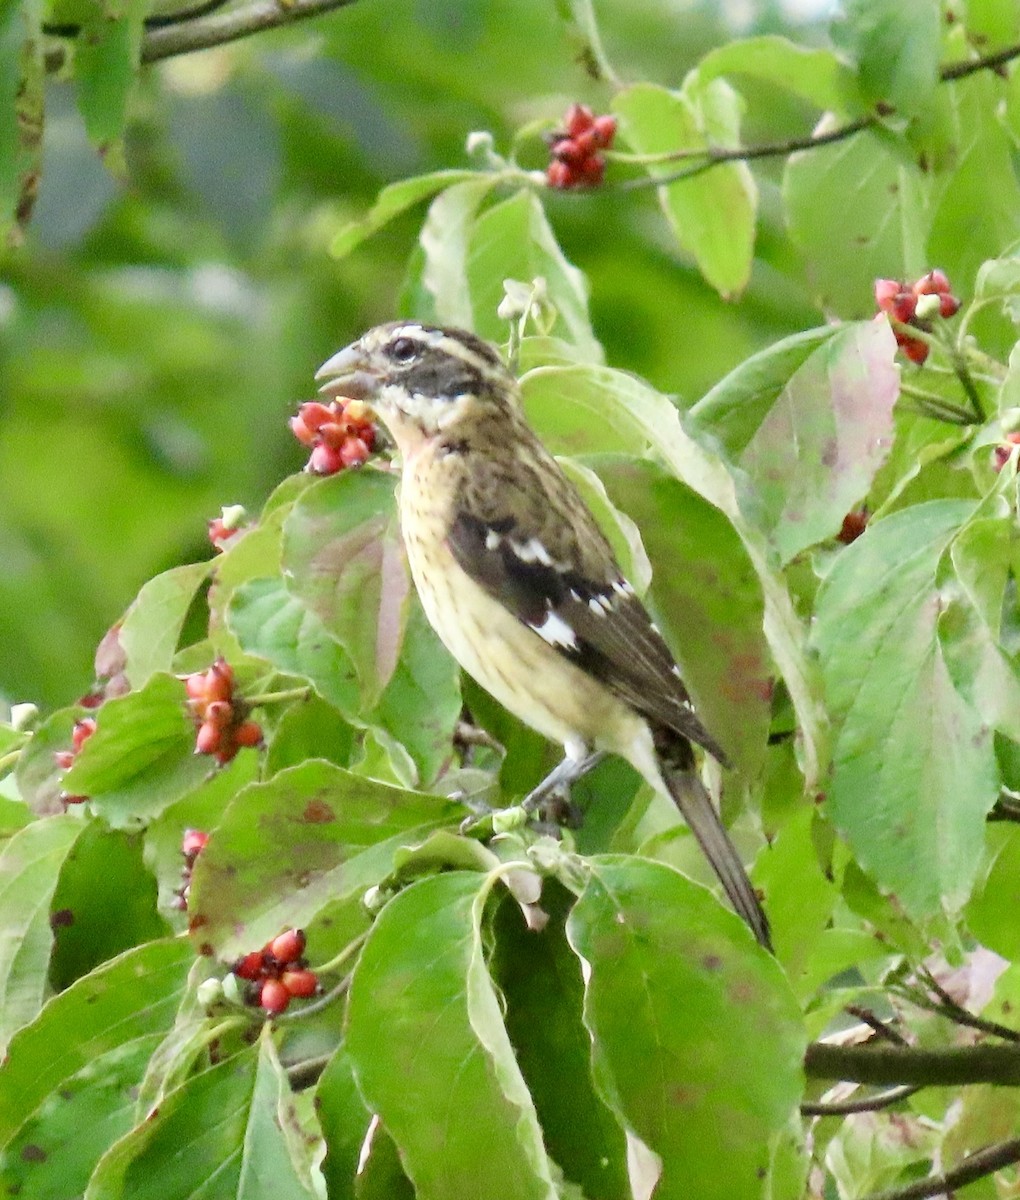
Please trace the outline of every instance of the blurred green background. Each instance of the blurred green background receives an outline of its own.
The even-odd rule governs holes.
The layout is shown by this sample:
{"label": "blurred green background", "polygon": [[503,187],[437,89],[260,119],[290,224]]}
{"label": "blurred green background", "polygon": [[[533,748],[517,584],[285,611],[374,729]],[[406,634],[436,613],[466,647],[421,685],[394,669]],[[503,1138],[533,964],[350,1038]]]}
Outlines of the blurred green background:
{"label": "blurred green background", "polygon": [[[338,228],[369,205],[381,184],[426,170],[465,165],[464,142],[469,131],[489,128],[504,151],[514,130],[534,118],[557,118],[575,98],[604,108],[610,93],[585,75],[552,0],[363,0],[327,16],[230,46],[168,61],[145,72],[125,150],[126,169],[108,172],[86,140],[71,83],[49,80],[43,184],[27,243],[3,264],[0,289],[0,698],[56,705],[72,702],[90,683],[94,646],[148,577],[174,564],[209,555],[205,521],[231,502],[257,510],[270,489],[305,460],[285,420],[312,392],[316,365],[365,327],[398,313],[405,262],[414,248],[421,212],[406,215],[340,263],[330,259],[327,246]],[[780,224],[778,160],[761,168],[762,214],[752,285],[737,305],[722,302],[680,256],[648,190],[551,196],[547,208],[566,252],[590,277],[595,325],[611,361],[692,402],[751,351],[820,320]],[[622,78],[675,85],[707,49],[735,35],[784,31],[810,43],[816,32],[778,6],[632,0],[598,5],[608,55]],[[750,90],[746,140],[806,133],[812,114],[770,92],[757,103]],[[544,166],[542,144],[535,139],[521,152],[525,166]]]}

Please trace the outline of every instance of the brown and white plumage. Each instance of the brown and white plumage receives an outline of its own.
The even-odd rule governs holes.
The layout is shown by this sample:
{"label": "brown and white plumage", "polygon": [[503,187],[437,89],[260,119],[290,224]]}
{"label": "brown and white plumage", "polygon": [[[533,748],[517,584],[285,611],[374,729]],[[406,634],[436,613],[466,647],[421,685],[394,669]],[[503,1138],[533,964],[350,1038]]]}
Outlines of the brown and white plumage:
{"label": "brown and white plumage", "polygon": [[693,771],[692,741],[723,762],[723,752],[697,717],[668,647],[620,569],[607,541],[579,493],[524,420],[518,385],[493,347],[468,332],[397,321],[372,330],[328,361],[318,373],[326,391],[366,399],[389,429],[402,456],[401,525],[412,573],[428,619],[459,664],[518,718],[564,746],[568,759],[580,763],[592,749],[621,754],[655,787],[675,800],[734,904],[763,944],[769,945],[768,924],[754,890],[704,788]]}

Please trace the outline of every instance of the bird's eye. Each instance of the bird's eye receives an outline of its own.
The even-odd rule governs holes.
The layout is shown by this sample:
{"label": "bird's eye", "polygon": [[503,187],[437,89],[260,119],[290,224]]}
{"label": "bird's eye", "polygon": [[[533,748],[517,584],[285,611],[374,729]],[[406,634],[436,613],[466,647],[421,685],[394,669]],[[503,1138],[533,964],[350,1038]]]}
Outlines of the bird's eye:
{"label": "bird's eye", "polygon": [[388,353],[391,358],[398,363],[405,364],[409,363],[417,357],[420,347],[417,341],[408,337],[397,337],[388,348]]}

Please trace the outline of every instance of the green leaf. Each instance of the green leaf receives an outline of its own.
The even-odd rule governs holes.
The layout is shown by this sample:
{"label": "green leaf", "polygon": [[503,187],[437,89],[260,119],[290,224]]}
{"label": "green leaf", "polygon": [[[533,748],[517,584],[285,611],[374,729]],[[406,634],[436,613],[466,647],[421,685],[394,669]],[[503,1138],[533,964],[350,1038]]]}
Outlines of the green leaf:
{"label": "green leaf", "polygon": [[151,1034],[136,1038],[95,1057],[75,1073],[68,1076],[44,1098],[0,1154],[0,1187],[9,1195],[31,1196],[37,1200],[65,1200],[69,1196],[82,1196],[96,1163],[111,1144],[130,1130],[134,1123],[135,1091],[161,1035]]}
{"label": "green leaf", "polygon": [[6,246],[17,243],[32,211],[39,183],[44,112],[44,67],[39,12],[36,5],[9,1],[0,8],[0,243]]}
{"label": "green leaf", "polygon": [[274,731],[267,758],[267,777],[287,767],[298,765],[312,758],[323,758],[342,767],[350,767],[355,751],[357,731],[336,709],[314,694],[305,699],[293,704],[281,715]]}
{"label": "green leaf", "polygon": [[[753,256],[757,193],[751,172],[743,161],[722,164],[659,188],[660,202],[680,245],[692,255],[708,282],[726,298],[736,298],[748,284]],[[733,147],[739,144],[740,98],[722,78],[702,82],[694,71],[679,94],[649,83],[639,83],[618,94],[613,103],[627,141],[637,154],[650,155]],[[675,161],[648,166],[651,178],[674,174],[686,164]]]}
{"label": "green leaf", "polygon": [[172,1026],[195,955],[185,939],[168,939],[136,947],[81,979],[47,1003],[37,1018],[14,1037],[0,1073],[0,1144],[5,1146],[24,1121],[62,1082],[111,1051],[138,1040],[162,1037]]}
{"label": "green leaf", "polygon": [[591,1034],[596,1085],[606,1102],[631,1131],[632,1164],[658,1155],[657,1197],[765,1197],[772,1156],[780,1146],[789,1151],[789,1132],[803,1088],[801,1062],[806,1040],[799,1009],[776,961],[755,945],[739,919],[716,903],[707,891],[665,865],[620,855],[589,860],[591,874],[566,926],[570,943],[586,966],[585,1022]]}
{"label": "green leaf", "polygon": [[588,285],[583,273],[568,261],[558,243],[538,198],[531,190],[522,190],[489,209],[476,220],[471,233],[467,269],[473,314],[472,328],[482,336],[498,342],[505,340],[507,325],[496,313],[504,295],[503,281],[508,278],[529,282],[538,277],[545,278],[548,299],[558,312],[551,333],[574,344],[589,362],[602,362],[602,350],[592,331],[588,308]]}
{"label": "green leaf", "polygon": [[148,0],[106,0],[100,13],[84,21],[76,41],[74,62],[78,85],[79,105],[89,138],[101,150],[122,136],[127,117],[129,101],[137,80],[144,18],[148,9]]}
{"label": "green leaf", "polygon": [[983,263],[977,273],[974,289],[974,301],[980,304],[998,303],[1015,324],[1020,324],[1020,257],[1010,255],[1000,258],[991,259]]}
{"label": "green leaf", "polygon": [[0,943],[0,1049],[6,1045],[11,1035],[39,1013],[47,990],[47,969],[53,942],[50,920],[50,901],[56,887],[61,866],[82,828],[81,821],[69,814],[35,821],[10,838],[0,852],[0,927],[4,931]]}
{"label": "green leaf", "polygon": [[307,678],[319,695],[351,719],[359,709],[357,674],[352,660],[328,631],[320,618],[299,599],[288,591],[281,578],[254,579],[233,592],[228,612],[228,624],[245,653],[265,659],[282,672]]}
{"label": "green leaf", "polygon": [[894,0],[843,0],[841,21],[833,26],[833,39],[850,54],[857,64],[861,90],[869,103],[889,102],[906,115],[922,114],[930,107],[938,80],[940,45],[940,13],[937,6],[924,3],[898,3]]}
{"label": "green leaf", "polygon": [[361,1093],[395,1141],[418,1200],[503,1200],[553,1200],[556,1194],[532,1101],[516,1062],[482,953],[481,913],[489,886],[485,875],[455,871],[415,882],[386,905],[373,927],[354,972],[349,999],[347,1044]]}
{"label": "green leaf", "polygon": [[969,928],[984,946],[1013,961],[1020,959],[1020,928],[1015,920],[1016,906],[1020,901],[1020,831],[1011,826],[996,851],[989,873],[966,907],[965,914]]}
{"label": "green leaf", "polygon": [[969,502],[936,501],[909,508],[870,525],[866,534],[840,553],[817,597],[814,643],[822,662],[830,711],[839,730],[827,803],[834,823],[843,831],[859,863],[883,889],[892,890],[909,915],[928,917],[944,906],[954,911],[967,899],[978,869],[984,838],[984,818],[999,793],[991,731],[953,687],[938,635],[939,603],[935,577],[942,554],[975,509]]}
{"label": "green leaf", "polygon": [[197,1075],[162,1100],[157,1114],[119,1141],[99,1163],[85,1194],[87,1200],[189,1200],[202,1194],[235,1197],[239,1200],[261,1200],[270,1195],[281,1200],[309,1200],[315,1194],[305,1185],[291,1158],[282,1126],[282,1108],[289,1098],[289,1090],[267,1027],[257,1048],[248,1049]]}
{"label": "green leaf", "polygon": [[96,731],[84,744],[62,783],[68,794],[91,796],[96,811],[116,828],[138,827],[195,787],[214,769],[212,758],[194,754],[195,726],[187,711],[184,683],[164,674],[156,674],[142,689],[105,702],[98,714]]}
{"label": "green leaf", "polygon": [[777,35],[763,35],[746,39],[727,42],[713,49],[698,62],[697,74],[704,83],[719,76],[744,75],[792,92],[822,110],[841,111],[855,95],[858,86],[853,71],[830,50],[803,46]]}
{"label": "green leaf", "polygon": [[373,469],[342,472],[307,490],[296,503],[284,524],[283,567],[289,590],[318,616],[354,663],[358,673],[364,708],[372,707],[391,678],[399,658],[407,612],[410,582],[399,532],[392,476]]}
{"label": "green leaf", "polygon": [[327,1148],[322,1167],[330,1200],[353,1200],[356,1194],[355,1185],[362,1149],[373,1118],[356,1087],[352,1062],[345,1046],[341,1046],[332,1056],[320,1078],[315,1092],[317,1113]]}
{"label": "green leaf", "polygon": [[479,178],[477,172],[466,170],[443,170],[398,181],[388,185],[381,190],[373,206],[365,216],[341,229],[330,245],[330,253],[336,258],[343,258],[365,240],[407,209],[436,193]]}
{"label": "green leaf", "polygon": [[[985,261],[996,257],[1020,238],[1020,187],[1013,164],[1015,146],[1005,127],[987,117],[1003,100],[1003,85],[989,72],[956,82],[948,92],[957,143],[954,147],[954,169],[940,193],[933,213],[928,249],[930,261],[941,265],[955,284],[964,288]],[[968,237],[960,239],[958,232],[964,222]]]}
{"label": "green leaf", "polygon": [[584,989],[580,964],[566,941],[563,926],[573,898],[558,885],[546,883],[540,904],[551,920],[541,931],[528,930],[518,906],[507,898],[499,907],[495,923],[494,980],[505,998],[507,1031],[536,1106],[548,1152],[569,1180],[580,1186],[588,1200],[615,1200],[629,1194],[626,1164],[626,1138],[623,1130],[597,1094],[591,1076],[591,1042],[581,1016]]}
{"label": "green leaf", "polygon": [[184,621],[198,591],[214,564],[207,562],[174,567],[145,583],[125,614],[118,633],[119,644],[126,657],[124,672],[133,688],[141,688],[154,673],[171,671]]}
{"label": "green leaf", "polygon": [[750,778],[761,768],[771,714],[772,670],[762,629],[764,607],[760,585],[746,552],[733,526],[720,511],[651,462],[607,456],[592,460],[613,502],[638,523],[655,570],[647,602],[672,649],[701,719]]}
{"label": "green leaf", "polygon": [[453,733],[462,711],[459,667],[439,640],[416,600],[410,606],[406,631],[397,666],[377,706],[368,720],[385,729],[406,748],[415,764],[419,783],[426,785],[432,782],[451,758]]}
{"label": "green leaf", "polygon": [[[783,562],[838,532],[845,515],[867,492],[892,443],[893,408],[899,393],[899,371],[893,360],[897,349],[888,323],[870,321],[847,325],[819,343],[796,367],[741,450],[737,461],[756,487],[748,518],[757,518],[778,549]],[[721,401],[710,394],[697,406],[703,421]],[[751,401],[761,402],[760,380],[751,376]],[[732,384],[722,399],[729,405],[734,401]],[[741,441],[750,423],[745,415]]]}
{"label": "green leaf", "polygon": [[[874,312],[873,282],[879,277],[916,278],[929,268],[926,243],[931,220],[929,201],[932,180],[900,155],[884,134],[864,131],[827,146],[817,146],[792,154],[787,161],[783,184],[783,197],[791,239],[804,255],[814,298],[820,308],[845,318],[865,318]],[[833,127],[826,118],[815,131],[820,135]]]}
{"label": "green leaf", "polygon": [[49,975],[58,992],[98,965],[133,946],[166,936],[171,931],[156,909],[157,891],[155,880],[143,862],[141,835],[106,829],[102,823],[94,820],[85,825],[62,865],[51,908],[55,941]]}
{"label": "green leaf", "polygon": [[433,310],[429,317],[437,322],[469,328],[474,327],[474,316],[467,268],[470,244],[478,210],[496,183],[496,176],[473,177],[449,188],[436,198],[430,206],[419,237],[423,259],[420,284],[431,297]]}
{"label": "green leaf", "polygon": [[286,926],[304,925],[329,901],[367,890],[390,873],[394,848],[417,841],[434,828],[455,822],[463,810],[449,801],[385,786],[322,761],[313,760],[244,789],[229,806],[194,868],[189,905],[191,932],[203,951],[229,959],[266,941]]}
{"label": "green leaf", "polygon": [[72,746],[72,732],[75,721],[82,715],[82,710],[77,706],[57,710],[34,730],[32,737],[22,749],[17,762],[15,777],[18,793],[36,814],[43,815],[59,814],[65,807],[60,800],[64,773],[56,764],[54,756],[57,752],[70,750]]}

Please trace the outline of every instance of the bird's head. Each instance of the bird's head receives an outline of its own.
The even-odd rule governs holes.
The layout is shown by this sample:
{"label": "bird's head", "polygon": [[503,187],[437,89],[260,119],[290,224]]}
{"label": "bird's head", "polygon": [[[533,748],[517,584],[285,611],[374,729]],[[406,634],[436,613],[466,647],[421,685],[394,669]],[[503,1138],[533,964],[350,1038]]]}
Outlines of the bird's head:
{"label": "bird's head", "polygon": [[517,384],[493,346],[467,331],[407,321],[390,323],[370,329],[362,337],[330,358],[315,374],[325,395],[349,397],[365,401],[385,424],[404,455],[421,442],[442,435],[454,436],[466,423],[506,414],[517,405]]}

